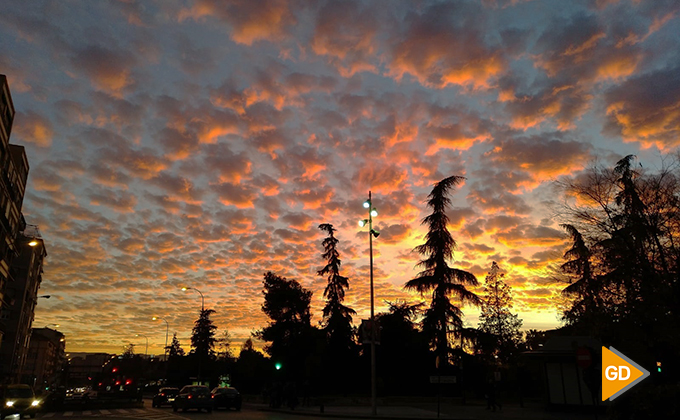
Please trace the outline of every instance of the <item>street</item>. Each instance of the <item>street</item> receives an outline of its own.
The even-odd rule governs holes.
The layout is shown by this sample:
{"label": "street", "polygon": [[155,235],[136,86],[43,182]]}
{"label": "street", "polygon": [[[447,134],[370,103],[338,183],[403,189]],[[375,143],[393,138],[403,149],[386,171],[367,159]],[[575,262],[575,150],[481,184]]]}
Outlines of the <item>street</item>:
{"label": "street", "polygon": [[[106,420],[127,420],[131,419],[144,420],[182,420],[186,419],[201,420],[233,420],[237,419],[252,420],[291,420],[294,416],[290,414],[274,412],[269,412],[246,408],[240,411],[228,410],[214,410],[211,414],[204,411],[199,412],[194,410],[175,413],[170,407],[158,408],[132,408],[89,410],[81,410],[38,413],[37,419],[54,420],[71,420],[98,417],[106,418]],[[315,420],[322,419],[322,417],[312,417],[305,414],[304,419]],[[20,420],[19,416],[16,415],[5,418],[11,420]]]}
{"label": "street", "polygon": [[[327,416],[317,416],[308,409],[302,409],[296,412],[288,412],[266,411],[257,406],[246,406],[241,411],[227,410],[213,410],[212,414],[204,411],[173,412],[171,407],[157,408],[130,408],[83,410],[44,412],[38,414],[36,418],[47,420],[71,420],[90,419],[98,417],[108,420],[240,420],[293,420],[297,419],[318,420],[332,418],[370,418],[368,407],[359,408],[355,407],[329,407],[326,412]],[[494,419],[517,420],[521,419],[540,420],[589,420],[599,417],[592,414],[562,413],[553,413],[542,410],[528,409],[521,409],[517,407],[508,407],[502,411],[496,412],[486,411],[483,406],[447,407],[442,413],[441,419]],[[389,419],[436,419],[436,412],[410,407],[381,407],[378,418]],[[12,420],[20,420],[17,414],[6,418]]]}

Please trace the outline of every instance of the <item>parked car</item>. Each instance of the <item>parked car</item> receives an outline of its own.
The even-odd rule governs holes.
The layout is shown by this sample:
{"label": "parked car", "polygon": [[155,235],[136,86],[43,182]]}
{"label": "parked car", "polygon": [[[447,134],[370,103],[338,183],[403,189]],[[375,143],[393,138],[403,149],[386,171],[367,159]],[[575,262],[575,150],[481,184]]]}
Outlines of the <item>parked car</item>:
{"label": "parked car", "polygon": [[233,408],[237,410],[237,411],[241,409],[242,402],[242,398],[240,394],[236,388],[230,387],[217,387],[212,390],[211,394],[213,395],[214,407],[216,409],[223,407],[227,409]]}
{"label": "parked car", "polygon": [[3,404],[0,408],[0,420],[10,415],[18,414],[22,417],[28,414],[31,418],[35,418],[40,406],[40,401],[36,398],[31,386],[24,384],[16,384],[12,385],[5,385],[0,387],[0,404]]}
{"label": "parked car", "polygon": [[92,390],[91,388],[85,387],[81,387],[79,388],[75,388],[67,390],[65,396],[65,401],[71,401],[86,402],[92,399],[96,399],[98,395],[97,391]]}
{"label": "parked car", "polygon": [[209,389],[207,386],[197,385],[187,385],[182,388],[176,398],[172,403],[173,411],[178,411],[180,408],[183,412],[192,409],[197,409],[199,410],[204,409],[208,412],[212,412],[213,406],[213,399]]}
{"label": "parked car", "polygon": [[152,407],[160,407],[165,404],[172,405],[172,404],[179,393],[179,388],[166,387],[160,389],[158,393],[153,397],[152,402]]}

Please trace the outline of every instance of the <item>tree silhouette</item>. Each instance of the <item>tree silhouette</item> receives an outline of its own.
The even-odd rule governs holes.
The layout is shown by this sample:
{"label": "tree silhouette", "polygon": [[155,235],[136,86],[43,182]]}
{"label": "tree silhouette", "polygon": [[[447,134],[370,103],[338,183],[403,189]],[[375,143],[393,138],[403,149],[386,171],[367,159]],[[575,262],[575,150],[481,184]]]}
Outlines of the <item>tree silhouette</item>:
{"label": "tree silhouette", "polygon": [[310,342],[312,334],[310,305],[313,292],[304,289],[296,280],[287,280],[268,271],[264,276],[263,286],[264,302],[261,309],[271,320],[267,326],[253,335],[258,338],[269,343],[265,346],[265,350],[272,358],[274,362],[283,363],[286,367],[286,372],[294,372],[298,374],[304,371],[305,360],[314,345]]}
{"label": "tree silhouette", "polygon": [[504,280],[504,274],[500,272],[498,264],[494,261],[490,270],[485,279],[484,295],[482,299],[482,311],[480,317],[479,330],[492,337],[492,345],[485,349],[488,355],[492,356],[500,362],[504,363],[510,360],[512,355],[516,355],[519,346],[522,340],[522,334],[520,330],[522,322],[517,315],[510,312],[512,305],[511,287]]}
{"label": "tree silhouette", "polygon": [[131,343],[130,343],[123,347],[122,357],[128,359],[129,359],[133,358],[135,354],[134,351],[135,344]]}
{"label": "tree silhouette", "polygon": [[448,230],[447,225],[449,220],[446,211],[451,202],[448,196],[449,190],[460,183],[465,178],[458,176],[451,176],[435,184],[426,204],[432,209],[432,213],[423,219],[422,223],[428,226],[425,243],[416,247],[415,251],[426,257],[417,264],[425,269],[416,277],[405,284],[405,289],[418,291],[421,295],[432,292],[430,307],[426,310],[422,321],[423,331],[429,338],[430,344],[436,351],[441,360],[447,361],[451,354],[449,340],[450,335],[458,339],[463,333],[463,313],[460,307],[451,303],[450,297],[454,297],[460,301],[461,305],[468,304],[479,305],[480,301],[476,294],[468,290],[465,286],[474,286],[479,283],[473,273],[450,267],[447,262],[452,261],[456,243]]}
{"label": "tree silhouette", "polygon": [[341,262],[337,248],[338,239],[334,235],[335,230],[331,224],[320,224],[319,229],[328,233],[328,237],[323,240],[324,252],[322,256],[327,263],[322,269],[316,273],[320,276],[327,276],[328,283],[324,291],[324,296],[327,300],[323,312],[323,330],[327,334],[331,348],[350,350],[354,347],[354,334],[352,326],[352,315],[357,314],[354,310],[342,304],[344,300],[345,290],[349,288],[348,278],[339,274]]}
{"label": "tree silhouette", "polygon": [[564,318],[573,334],[587,334],[624,349],[631,358],[650,362],[672,360],[680,356],[680,338],[677,333],[680,317],[679,312],[669,308],[680,307],[680,190],[680,166],[677,155],[669,166],[665,157],[663,167],[653,172],[646,171],[632,154],[619,160],[612,168],[597,166],[589,168],[579,177],[562,183],[565,197],[562,218],[565,222],[562,226],[571,236],[572,246],[565,254],[566,261],[561,267],[570,284],[562,292],[572,300],[564,312]]}
{"label": "tree silhouette", "polygon": [[183,350],[177,337],[177,333],[174,333],[172,339],[171,344],[166,347],[166,349],[168,352],[168,359],[173,359],[179,357],[183,357],[185,354],[184,350]]}
{"label": "tree silhouette", "polygon": [[238,358],[235,363],[233,381],[234,385],[242,393],[258,394],[262,392],[262,388],[266,385],[270,385],[270,380],[272,372],[271,361],[265,357],[262,353],[254,349],[252,339],[248,338],[241,347]]}
{"label": "tree silhouette", "polygon": [[211,360],[215,358],[215,353],[214,349],[216,341],[215,335],[215,331],[217,328],[209,317],[216,312],[211,309],[204,309],[200,311],[200,316],[195,322],[192,332],[191,343],[193,353],[197,355],[200,360]]}
{"label": "tree silhouette", "polygon": [[412,384],[425,382],[434,363],[430,352],[427,338],[417,327],[415,320],[422,311],[423,303],[412,304],[398,300],[397,302],[386,302],[389,306],[389,312],[375,315],[381,330],[380,340],[381,344],[377,349],[377,358],[380,362],[377,368],[377,373],[383,384],[385,392],[391,395],[401,395],[414,393]]}
{"label": "tree silhouette", "polygon": [[231,359],[233,356],[231,352],[231,337],[227,329],[222,334],[221,338],[217,339],[218,346],[219,352],[218,356],[222,359]]}

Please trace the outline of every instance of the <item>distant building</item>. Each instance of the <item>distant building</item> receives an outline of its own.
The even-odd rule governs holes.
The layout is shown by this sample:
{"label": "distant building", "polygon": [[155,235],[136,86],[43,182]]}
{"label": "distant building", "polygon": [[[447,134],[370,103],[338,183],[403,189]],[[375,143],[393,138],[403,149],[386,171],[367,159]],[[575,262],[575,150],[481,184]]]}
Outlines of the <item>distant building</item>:
{"label": "distant building", "polygon": [[65,384],[65,365],[66,361],[65,350],[65,336],[59,331],[45,327],[46,328],[33,328],[31,334],[29,346],[21,382],[31,385],[37,390],[41,388],[43,389],[52,388]]}
{"label": "distant building", "polygon": [[100,377],[103,371],[103,366],[115,356],[107,353],[83,353],[79,355],[74,355],[69,359],[67,379],[67,387],[73,387],[88,386],[92,384],[92,378],[96,378]]}
{"label": "distant building", "polygon": [[31,329],[38,298],[38,292],[42,279],[44,259],[47,255],[44,243],[36,226],[28,224],[24,231],[17,236],[17,246],[19,253],[12,263],[10,271],[10,281],[6,282],[4,297],[6,305],[3,309],[2,315],[6,328],[3,342],[0,348],[0,375],[5,383],[16,383],[20,381],[28,351]]}

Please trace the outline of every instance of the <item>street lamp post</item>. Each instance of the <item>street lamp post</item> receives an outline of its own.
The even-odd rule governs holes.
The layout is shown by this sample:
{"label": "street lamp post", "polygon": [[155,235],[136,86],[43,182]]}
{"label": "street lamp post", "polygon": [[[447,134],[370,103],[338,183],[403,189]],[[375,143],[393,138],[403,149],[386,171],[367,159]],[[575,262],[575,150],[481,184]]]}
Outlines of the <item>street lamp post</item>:
{"label": "street lamp post", "polygon": [[369,191],[369,199],[363,203],[363,207],[368,209],[368,219],[359,220],[359,225],[362,227],[368,224],[369,228],[368,236],[369,236],[370,275],[370,315],[371,337],[370,345],[371,349],[371,407],[372,415],[377,415],[376,367],[376,331],[374,311],[374,292],[373,269],[372,237],[379,237],[379,233],[372,228],[372,218],[378,215],[377,211],[372,205],[371,191]]}
{"label": "street lamp post", "polygon": [[[200,295],[202,304],[201,308],[201,312],[200,316],[203,316],[204,310],[204,295],[197,288],[191,287],[183,287],[182,290],[184,291],[189,290],[193,290],[197,291]],[[199,384],[201,383],[202,357],[202,353],[198,355],[198,380]]]}
{"label": "street lamp post", "polygon": [[169,328],[169,324],[167,320],[163,318],[154,316],[152,319],[155,320],[161,320],[165,322],[166,324],[166,337],[164,351],[164,357],[167,362],[167,354],[168,340]]}
{"label": "street lamp post", "polygon": [[145,338],[146,340],[145,355],[148,355],[148,337],[144,335],[140,334],[136,334],[136,336],[140,336]]}
{"label": "street lamp post", "polygon": [[183,291],[190,290],[194,290],[198,292],[200,294],[202,303],[201,310],[203,313],[204,309],[204,295],[197,289],[193,287],[183,287],[182,289]]}

